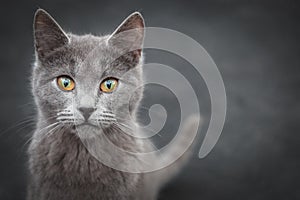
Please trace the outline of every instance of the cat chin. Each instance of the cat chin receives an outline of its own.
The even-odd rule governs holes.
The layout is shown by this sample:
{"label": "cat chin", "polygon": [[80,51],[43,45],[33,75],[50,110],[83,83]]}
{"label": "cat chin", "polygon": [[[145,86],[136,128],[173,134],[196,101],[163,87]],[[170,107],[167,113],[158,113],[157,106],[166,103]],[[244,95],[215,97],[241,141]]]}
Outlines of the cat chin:
{"label": "cat chin", "polygon": [[94,125],[86,124],[81,124],[83,125],[78,125],[74,126],[73,131],[77,134],[79,138],[84,139],[92,139],[97,137],[103,134],[103,129]]}

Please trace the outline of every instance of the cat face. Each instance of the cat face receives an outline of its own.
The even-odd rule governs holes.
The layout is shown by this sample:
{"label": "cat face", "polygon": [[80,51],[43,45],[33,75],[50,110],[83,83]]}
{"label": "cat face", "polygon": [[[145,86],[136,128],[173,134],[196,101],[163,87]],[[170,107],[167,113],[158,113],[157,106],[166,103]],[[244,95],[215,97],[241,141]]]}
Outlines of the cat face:
{"label": "cat face", "polygon": [[32,88],[40,116],[46,121],[58,122],[67,127],[95,128],[104,129],[114,124],[121,123],[125,124],[134,117],[135,110],[142,96],[143,91],[142,84],[142,46],[144,34],[144,21],[139,13],[134,13],[127,18],[117,29],[112,35],[100,37],[89,35],[79,36],[65,33],[49,14],[42,10],[36,12],[34,23],[34,31],[36,55],[36,60],[33,73]]}

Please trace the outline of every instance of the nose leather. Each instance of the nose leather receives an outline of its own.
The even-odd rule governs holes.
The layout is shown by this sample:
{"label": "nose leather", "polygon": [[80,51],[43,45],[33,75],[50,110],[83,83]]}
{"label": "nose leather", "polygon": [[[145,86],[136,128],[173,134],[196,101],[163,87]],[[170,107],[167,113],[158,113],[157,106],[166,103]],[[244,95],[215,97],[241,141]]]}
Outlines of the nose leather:
{"label": "nose leather", "polygon": [[82,113],[82,114],[86,121],[87,120],[88,120],[91,115],[96,109],[97,108],[89,107],[81,107],[77,109]]}

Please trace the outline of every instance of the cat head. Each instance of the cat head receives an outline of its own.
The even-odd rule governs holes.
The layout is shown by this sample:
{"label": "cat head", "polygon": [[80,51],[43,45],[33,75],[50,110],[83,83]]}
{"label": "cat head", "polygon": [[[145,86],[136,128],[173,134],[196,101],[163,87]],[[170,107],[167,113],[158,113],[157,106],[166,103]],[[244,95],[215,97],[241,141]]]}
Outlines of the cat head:
{"label": "cat head", "polygon": [[32,81],[32,89],[38,109],[39,117],[44,120],[53,123],[59,123],[63,126],[72,128],[75,124],[78,127],[90,127],[104,129],[118,122],[123,123],[134,118],[136,109],[142,97],[143,92],[142,81],[142,66],[143,62],[142,49],[144,34],[144,21],[140,13],[136,12],[127,17],[115,31],[110,35],[98,37],[91,35],[86,35],[80,36],[65,32],[51,16],[45,11],[40,9],[35,13],[34,24],[34,36],[36,59],[33,72]]}

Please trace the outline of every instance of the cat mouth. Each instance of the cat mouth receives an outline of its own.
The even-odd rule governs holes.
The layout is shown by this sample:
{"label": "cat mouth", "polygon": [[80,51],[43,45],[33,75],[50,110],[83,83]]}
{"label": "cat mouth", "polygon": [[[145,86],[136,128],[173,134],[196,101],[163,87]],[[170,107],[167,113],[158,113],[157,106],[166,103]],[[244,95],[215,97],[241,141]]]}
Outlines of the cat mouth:
{"label": "cat mouth", "polygon": [[88,122],[84,122],[82,123],[74,126],[76,127],[74,128],[79,127],[90,127],[99,128],[99,127],[95,125]]}

